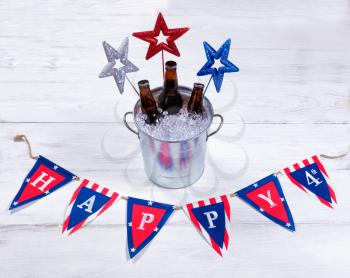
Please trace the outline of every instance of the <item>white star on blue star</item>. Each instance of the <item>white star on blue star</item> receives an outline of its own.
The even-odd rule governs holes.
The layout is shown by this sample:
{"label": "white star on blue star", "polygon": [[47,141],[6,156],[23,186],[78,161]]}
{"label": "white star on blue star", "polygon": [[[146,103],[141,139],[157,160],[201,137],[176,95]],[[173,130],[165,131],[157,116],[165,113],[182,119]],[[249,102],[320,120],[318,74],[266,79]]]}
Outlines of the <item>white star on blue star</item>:
{"label": "white star on blue star", "polygon": [[[229,72],[238,72],[240,69],[228,60],[229,51],[230,49],[231,39],[227,39],[217,52],[212,46],[211,46],[206,42],[203,43],[206,55],[207,61],[205,65],[201,68],[197,74],[198,76],[202,76],[206,75],[211,74],[215,85],[216,91],[218,92],[220,91],[224,75],[224,73]],[[223,66],[218,68],[212,67],[218,58]]]}

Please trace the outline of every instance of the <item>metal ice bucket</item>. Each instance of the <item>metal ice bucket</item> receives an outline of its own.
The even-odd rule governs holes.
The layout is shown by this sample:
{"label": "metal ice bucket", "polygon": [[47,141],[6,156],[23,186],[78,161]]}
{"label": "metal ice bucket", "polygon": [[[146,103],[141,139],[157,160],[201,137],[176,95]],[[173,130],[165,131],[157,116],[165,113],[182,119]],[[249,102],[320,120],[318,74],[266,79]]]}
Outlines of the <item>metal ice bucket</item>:
{"label": "metal ice bucket", "polygon": [[[219,131],[223,124],[223,117],[218,114],[214,114],[212,105],[208,99],[204,96],[203,104],[209,118],[208,125],[203,131],[195,137],[179,141],[162,141],[147,134],[137,125],[135,117],[141,110],[140,99],[136,102],[133,112],[126,112],[123,119],[126,127],[138,136],[140,143],[144,164],[144,168],[147,176],[152,182],[160,186],[168,188],[180,188],[188,186],[194,183],[200,178],[203,173],[205,165],[206,143],[208,138]],[[213,117],[217,117],[221,120],[220,124],[215,131],[209,133],[209,128],[212,122]],[[179,86],[180,94],[186,98],[190,97],[192,91],[189,87]],[[133,114],[135,124],[139,131],[136,131],[130,127],[126,120],[127,116]],[[155,99],[157,100],[162,90],[162,86],[152,90]]]}

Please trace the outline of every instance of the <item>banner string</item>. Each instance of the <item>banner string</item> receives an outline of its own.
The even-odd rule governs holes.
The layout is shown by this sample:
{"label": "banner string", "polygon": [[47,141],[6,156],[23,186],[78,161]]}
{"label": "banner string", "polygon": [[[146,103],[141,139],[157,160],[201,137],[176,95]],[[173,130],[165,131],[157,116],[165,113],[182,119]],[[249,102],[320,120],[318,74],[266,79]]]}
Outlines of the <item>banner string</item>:
{"label": "banner string", "polygon": [[[32,150],[31,145],[26,135],[17,135],[14,137],[14,141],[17,142],[24,142],[27,144],[28,148],[28,153],[31,159],[37,160],[38,158],[38,156],[34,156]],[[337,159],[342,158],[346,156],[350,153],[350,147],[349,147],[347,152],[346,152],[342,154],[333,156],[325,154],[320,154],[320,157],[328,159]],[[227,194],[227,196],[233,198],[237,196],[237,193],[235,192],[233,193]],[[284,174],[280,171],[278,171],[274,173],[276,176],[278,175],[282,175]],[[175,210],[181,210],[182,208],[182,206],[175,206]],[[128,197],[126,196],[121,195],[121,199],[128,200]],[[73,178],[78,181],[80,180],[80,177],[76,176]],[[210,79],[207,86],[207,88],[209,84],[211,80]],[[134,88],[137,93],[138,93],[136,89]],[[130,84],[132,83],[129,80]]]}
{"label": "banner string", "polygon": [[[32,150],[31,144],[26,135],[15,135],[14,140],[16,142],[25,142],[27,144],[29,157],[32,159],[37,160],[38,158],[38,156],[34,156]],[[80,177],[76,176],[75,175],[73,179],[79,181],[80,179]]]}
{"label": "banner string", "polygon": [[14,141],[17,142],[25,142],[27,145],[28,149],[28,153],[31,159],[37,160],[38,158],[38,156],[34,156],[32,152],[31,144],[30,143],[26,136],[27,135],[17,135],[14,137]]}
{"label": "banner string", "polygon": [[342,158],[348,155],[350,150],[348,150],[348,151],[339,155],[334,155],[320,154],[320,157],[327,159],[337,159]]}

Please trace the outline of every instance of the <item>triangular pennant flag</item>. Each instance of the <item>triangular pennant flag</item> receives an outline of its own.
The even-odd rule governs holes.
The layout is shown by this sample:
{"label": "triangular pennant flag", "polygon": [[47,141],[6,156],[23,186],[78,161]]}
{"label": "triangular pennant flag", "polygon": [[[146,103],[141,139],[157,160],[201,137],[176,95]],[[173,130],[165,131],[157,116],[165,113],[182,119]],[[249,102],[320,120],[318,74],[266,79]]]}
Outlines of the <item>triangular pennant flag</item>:
{"label": "triangular pennant flag", "polygon": [[320,202],[329,207],[333,208],[332,204],[336,203],[336,196],[334,191],[329,184],[329,177],[324,167],[318,157],[319,156],[314,155],[310,159],[306,159],[299,163],[295,163],[290,167],[286,167],[284,171],[291,182],[301,189],[306,192],[310,192],[316,196]]}
{"label": "triangular pennant flag", "polygon": [[246,202],[258,211],[263,215],[268,218],[274,222],[291,231],[295,231],[295,228],[293,218],[284,195],[279,181],[276,174],[271,175],[266,177],[257,182],[238,191],[236,193],[238,197]]}
{"label": "triangular pennant flag", "polygon": [[136,255],[157,235],[164,225],[174,210],[176,206],[129,197],[128,196],[127,207],[127,226],[128,248],[130,258],[132,258]]}
{"label": "triangular pennant flag", "polygon": [[80,185],[74,193],[71,199],[68,207],[66,211],[66,216],[63,225],[62,231],[63,235],[69,235],[75,232],[100,215],[112,205],[113,203],[121,198],[119,194],[86,179],[84,179]]}
{"label": "triangular pennant flag", "polygon": [[211,198],[208,200],[203,200],[196,202],[187,204],[183,206],[183,211],[187,214],[194,225],[216,252],[221,256],[223,255],[223,250],[228,249],[230,231],[230,206],[229,201],[227,195],[223,195],[216,198]]}
{"label": "triangular pennant flag", "polygon": [[9,210],[15,209],[33,201],[44,197],[50,194],[59,188],[65,185],[77,177],[75,175],[42,156],[39,156],[35,164],[26,177],[20,189],[11,203]]}

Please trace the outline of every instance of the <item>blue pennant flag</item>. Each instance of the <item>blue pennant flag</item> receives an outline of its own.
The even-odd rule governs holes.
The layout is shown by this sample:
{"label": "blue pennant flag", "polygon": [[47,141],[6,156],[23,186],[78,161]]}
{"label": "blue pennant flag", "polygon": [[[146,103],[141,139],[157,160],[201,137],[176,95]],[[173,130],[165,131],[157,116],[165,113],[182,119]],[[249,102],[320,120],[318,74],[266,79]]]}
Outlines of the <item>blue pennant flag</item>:
{"label": "blue pennant flag", "polygon": [[42,156],[39,156],[34,166],[24,180],[23,184],[13,200],[9,208],[11,210],[18,208],[24,205],[44,197],[50,194],[73,180],[76,176],[70,172],[65,169]]}

